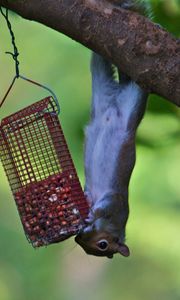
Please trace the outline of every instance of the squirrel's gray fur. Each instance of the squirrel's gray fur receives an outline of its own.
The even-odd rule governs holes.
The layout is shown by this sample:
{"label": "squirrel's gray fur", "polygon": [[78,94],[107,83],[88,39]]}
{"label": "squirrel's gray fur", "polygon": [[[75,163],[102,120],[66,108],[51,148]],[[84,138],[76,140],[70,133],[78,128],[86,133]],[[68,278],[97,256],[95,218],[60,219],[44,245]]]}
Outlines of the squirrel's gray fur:
{"label": "squirrel's gray fur", "polygon": [[[91,120],[85,131],[86,132],[85,153],[85,193],[90,205],[90,211],[86,226],[76,238],[76,240],[84,249],[87,253],[95,255],[112,257],[114,253],[119,252],[127,257],[129,253],[128,247],[124,244],[125,238],[125,228],[128,217],[129,210],[128,205],[128,185],[135,162],[135,137],[137,128],[143,116],[145,111],[148,94],[126,75],[122,75],[119,82],[115,81],[112,64],[98,54],[93,53],[91,62],[92,84],[92,97]],[[129,8],[134,5],[134,1],[126,0],[128,1],[119,1],[120,7]],[[104,241],[108,242],[109,247],[104,251],[97,246]],[[135,1],[136,6],[139,2]]]}

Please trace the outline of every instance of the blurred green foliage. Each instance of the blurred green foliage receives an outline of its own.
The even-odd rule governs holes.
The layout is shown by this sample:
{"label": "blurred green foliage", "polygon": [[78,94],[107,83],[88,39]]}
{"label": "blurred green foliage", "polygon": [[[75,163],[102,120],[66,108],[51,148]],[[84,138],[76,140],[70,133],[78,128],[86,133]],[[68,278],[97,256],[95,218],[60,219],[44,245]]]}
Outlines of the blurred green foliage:
{"label": "blurred green foliage", "polygon": [[[112,260],[97,258],[88,256],[70,239],[61,244],[53,245],[47,248],[35,250],[26,241],[14,202],[2,166],[0,166],[0,198],[1,202],[0,217],[0,300],[58,300],[100,299],[107,300],[111,299],[142,300],[180,300],[180,294],[180,190],[179,186],[180,152],[180,124],[179,119],[180,113],[176,107],[158,96],[152,95],[149,99],[148,110],[138,131],[137,142],[137,162],[130,185],[130,207],[131,211],[127,229],[127,242],[132,250],[132,256],[128,259],[117,256]],[[61,108],[61,113],[60,117],[68,143],[80,177],[83,184],[83,149],[84,135],[83,130],[89,119],[91,85],[89,67],[90,51],[68,38],[42,25],[25,20],[12,14],[11,20],[20,54],[20,67],[21,73],[39,82],[48,84],[58,95]],[[19,79],[0,113],[1,118],[13,112],[42,98],[47,94],[43,91]],[[176,36],[180,35],[180,0],[152,0],[154,20]],[[11,50],[10,37],[4,21],[1,16],[0,21],[0,79],[0,93],[2,98],[14,74],[14,65],[12,59],[3,52]]]}

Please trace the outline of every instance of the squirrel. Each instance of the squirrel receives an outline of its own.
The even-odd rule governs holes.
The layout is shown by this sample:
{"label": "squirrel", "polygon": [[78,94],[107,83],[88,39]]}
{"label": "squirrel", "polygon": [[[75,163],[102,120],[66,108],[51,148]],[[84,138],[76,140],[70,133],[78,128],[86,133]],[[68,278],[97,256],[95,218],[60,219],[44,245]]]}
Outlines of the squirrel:
{"label": "squirrel", "polygon": [[[128,195],[128,188],[130,179],[135,163],[135,146],[136,130],[142,119],[146,108],[148,93],[139,86],[126,75],[121,73],[118,83],[114,78],[114,66],[108,61],[100,55],[93,53],[91,62],[92,84],[92,97],[91,120],[85,131],[86,138],[85,147],[85,194],[89,202],[90,210],[86,224],[75,238],[75,241],[84,249],[87,254],[112,258],[114,253],[119,253],[126,257],[130,255],[129,249],[125,242],[125,229],[129,214]],[[139,1],[127,0],[120,0],[118,1],[110,1],[123,8],[127,8],[133,10],[138,4],[142,13],[142,6]]]}

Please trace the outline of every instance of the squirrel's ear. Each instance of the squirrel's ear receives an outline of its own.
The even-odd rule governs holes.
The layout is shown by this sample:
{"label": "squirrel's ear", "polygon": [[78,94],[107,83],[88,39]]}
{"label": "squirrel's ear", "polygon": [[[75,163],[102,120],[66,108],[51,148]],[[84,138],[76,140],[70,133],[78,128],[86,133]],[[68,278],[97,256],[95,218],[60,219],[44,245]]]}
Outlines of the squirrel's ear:
{"label": "squirrel's ear", "polygon": [[118,252],[122,255],[126,257],[128,257],[130,255],[130,251],[127,245],[120,243],[119,242]]}

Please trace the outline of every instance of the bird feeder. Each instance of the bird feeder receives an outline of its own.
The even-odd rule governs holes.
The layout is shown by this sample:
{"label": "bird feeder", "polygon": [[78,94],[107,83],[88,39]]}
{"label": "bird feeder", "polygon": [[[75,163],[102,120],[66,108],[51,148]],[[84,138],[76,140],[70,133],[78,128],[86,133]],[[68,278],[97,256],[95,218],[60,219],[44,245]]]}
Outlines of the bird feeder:
{"label": "bird feeder", "polygon": [[26,236],[34,247],[38,247],[61,241],[73,235],[77,234],[83,225],[88,213],[88,205],[83,192],[70,154],[65,139],[58,117],[57,106],[53,98],[50,96],[19,111],[3,119],[0,126],[0,157],[12,191]]}

